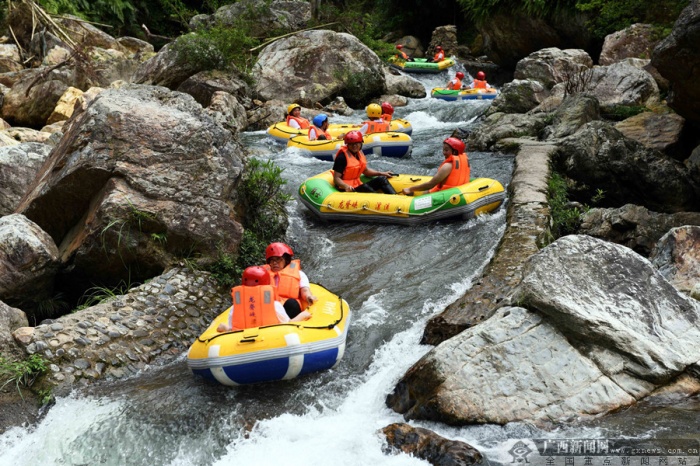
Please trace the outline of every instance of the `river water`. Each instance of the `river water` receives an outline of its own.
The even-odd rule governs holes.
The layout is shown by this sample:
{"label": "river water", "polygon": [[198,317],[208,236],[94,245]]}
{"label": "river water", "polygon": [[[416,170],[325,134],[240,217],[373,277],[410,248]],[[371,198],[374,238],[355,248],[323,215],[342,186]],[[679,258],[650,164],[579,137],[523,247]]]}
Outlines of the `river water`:
{"label": "river water", "polygon": [[[386,407],[384,399],[407,369],[431,349],[419,343],[426,321],[464,293],[485,267],[505,229],[505,208],[476,219],[427,224],[413,227],[349,223],[328,224],[315,219],[295,197],[288,207],[290,222],[288,239],[309,277],[347,300],[353,314],[344,358],[335,369],[285,382],[236,388],[215,385],[193,377],[186,366],[185,355],[165,367],[153,367],[138,376],[107,387],[98,388],[89,396],[77,392],[56,402],[37,426],[11,429],[0,437],[0,465],[278,465],[348,465],[401,466],[429,464],[407,455],[384,453],[378,430],[403,418]],[[700,438],[700,403],[694,398],[678,400],[672,408],[649,404],[591,423],[580,423],[546,431],[519,422],[504,426],[484,425],[459,428],[426,422],[411,422],[452,439],[462,440],[481,450],[488,464],[512,464],[514,457],[508,453],[518,439],[553,438],[581,439],[626,437],[637,438]],[[408,119],[414,127],[412,156],[400,160],[368,156],[369,167],[401,173],[432,174],[442,160],[441,143],[456,126],[469,127],[490,103],[486,102],[447,103],[429,98],[411,100],[408,106],[396,109],[395,117]],[[272,160],[284,169],[287,191],[294,195],[302,180],[330,168],[332,163],[309,158],[274,143],[261,132],[243,133],[243,142],[257,158]],[[508,186],[513,166],[513,156],[489,153],[469,153],[473,176],[493,178]],[[418,76],[428,90],[448,82],[447,72],[437,76]],[[332,118],[332,122],[356,122],[364,117],[362,110],[350,117]]]}

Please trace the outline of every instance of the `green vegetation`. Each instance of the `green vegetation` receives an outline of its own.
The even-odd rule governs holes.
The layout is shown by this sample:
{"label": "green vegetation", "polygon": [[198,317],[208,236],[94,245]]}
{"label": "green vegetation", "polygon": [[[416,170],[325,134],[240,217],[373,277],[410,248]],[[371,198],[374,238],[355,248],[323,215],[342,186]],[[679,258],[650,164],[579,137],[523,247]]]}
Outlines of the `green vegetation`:
{"label": "green vegetation", "polygon": [[[39,376],[48,370],[48,361],[39,354],[34,354],[22,361],[11,361],[0,355],[0,390],[11,383],[15,384],[19,393],[22,398],[21,387],[30,388]],[[42,401],[46,398],[45,393],[41,395]]]}
{"label": "green vegetation", "polygon": [[642,106],[628,106],[620,105],[606,111],[602,112],[603,116],[608,119],[616,121],[621,121],[628,118],[636,115],[642,113],[649,111],[648,107]]}
{"label": "green vegetation", "polygon": [[688,5],[689,0],[671,0],[662,2],[651,0],[580,0],[576,2],[576,9],[590,14],[591,19],[588,25],[590,31],[597,37],[602,38],[611,33],[625,28],[636,23],[647,23],[657,26],[658,37],[665,37],[669,33],[672,26],[682,9]]}
{"label": "green vegetation", "polygon": [[80,304],[76,307],[75,311],[82,310],[96,305],[108,299],[128,293],[131,288],[136,285],[129,282],[121,281],[114,287],[100,286],[93,286],[85,291],[79,301]]}
{"label": "green vegetation", "polygon": [[575,233],[580,223],[580,216],[585,210],[578,205],[571,204],[568,198],[566,181],[559,173],[553,172],[548,182],[548,192],[550,211],[552,223],[550,231],[553,240],[569,234]]}
{"label": "green vegetation", "polygon": [[[580,218],[583,213],[587,212],[590,208],[587,204],[574,203],[569,201],[567,185],[566,179],[559,173],[553,172],[548,182],[548,197],[551,217],[550,240],[553,241],[560,237],[575,233],[580,225]],[[590,201],[594,206],[598,204],[605,198],[605,192],[601,189],[597,189]]]}
{"label": "green vegetation", "polygon": [[253,63],[252,57],[248,50],[259,44],[258,40],[249,36],[249,28],[244,21],[238,20],[234,26],[217,25],[210,28],[202,28],[192,33],[181,36],[173,43],[173,48],[181,59],[187,61],[189,65],[204,70],[228,70],[235,66],[245,72],[249,71]]}
{"label": "green vegetation", "polygon": [[220,284],[229,286],[239,282],[243,270],[250,265],[258,264],[264,256],[264,250],[269,243],[283,238],[286,232],[287,222],[285,207],[291,197],[282,191],[286,181],[281,177],[282,169],[278,167],[271,161],[264,162],[257,159],[249,159],[241,182],[238,188],[240,204],[245,213],[244,232],[237,256],[235,257],[220,251],[218,261],[208,268]]}

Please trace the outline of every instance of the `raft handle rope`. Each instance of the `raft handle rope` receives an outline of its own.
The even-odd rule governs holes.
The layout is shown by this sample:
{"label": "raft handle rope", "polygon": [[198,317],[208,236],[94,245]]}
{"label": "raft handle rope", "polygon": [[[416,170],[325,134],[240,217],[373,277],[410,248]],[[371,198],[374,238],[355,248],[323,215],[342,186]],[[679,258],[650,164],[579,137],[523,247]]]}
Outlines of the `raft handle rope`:
{"label": "raft handle rope", "polygon": [[[381,211],[370,208],[364,203],[361,208],[355,209],[342,209],[336,208],[330,203],[324,205],[320,202],[317,202],[311,199],[307,198],[308,202],[312,203],[318,207],[323,207],[338,212],[346,212],[353,213],[351,212],[369,211],[381,214],[386,214],[386,211]],[[437,206],[432,210],[420,213],[404,212],[409,216],[422,216],[431,214],[439,210],[449,203],[452,196],[445,201],[445,202]],[[494,183],[490,183],[479,187],[474,191],[459,192],[459,196],[463,196],[467,194],[480,192],[490,188]],[[403,213],[399,207],[395,213]]]}

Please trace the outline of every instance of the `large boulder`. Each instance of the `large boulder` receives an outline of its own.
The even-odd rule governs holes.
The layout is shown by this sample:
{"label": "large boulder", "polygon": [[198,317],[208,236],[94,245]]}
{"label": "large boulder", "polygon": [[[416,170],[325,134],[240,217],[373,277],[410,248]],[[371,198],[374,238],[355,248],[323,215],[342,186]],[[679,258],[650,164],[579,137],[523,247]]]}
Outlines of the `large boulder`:
{"label": "large boulder", "polygon": [[553,160],[555,169],[568,179],[567,190],[573,200],[590,204],[592,198],[602,190],[604,196],[598,204],[602,207],[616,207],[631,203],[642,205],[652,210],[669,213],[695,210],[700,203],[700,189],[689,175],[688,169],[679,161],[672,159],[657,151],[645,147],[640,143],[627,138],[611,126],[601,121],[593,121],[583,126],[579,131],[561,140]]}
{"label": "large boulder", "polygon": [[386,85],[382,62],[374,52],[352,35],[325,30],[312,30],[298,33],[276,41],[262,50],[253,68],[252,73],[256,81],[255,91],[265,100],[279,99],[288,102],[296,102],[307,107],[313,107],[316,102],[326,104],[339,95],[343,96],[351,107],[361,107],[367,104],[371,98],[384,94],[386,90]]}
{"label": "large boulder", "polygon": [[627,204],[619,208],[593,208],[582,214],[579,233],[588,235],[625,246],[644,256],[649,256],[659,240],[671,229],[687,225],[693,225],[700,226],[700,212],[681,212],[669,214],[654,212],[637,205]]}
{"label": "large boulder", "polygon": [[73,115],[61,141],[42,168],[34,184],[17,209],[48,232],[59,247],[61,261],[67,269],[68,279],[75,283],[132,283],[157,275],[174,260],[186,256],[211,264],[221,253],[235,253],[241,238],[242,229],[235,212],[233,196],[242,171],[242,149],[230,133],[215,122],[191,96],[160,87],[128,85],[120,89],[107,90],[98,95],[86,109]]}
{"label": "large boulder", "polygon": [[549,92],[539,81],[526,79],[516,79],[504,85],[497,96],[493,101],[486,113],[488,115],[499,112],[508,113],[526,113],[539,105],[549,96]]}
{"label": "large boulder", "polygon": [[546,127],[548,117],[545,113],[533,114],[494,113],[486,117],[481,125],[475,131],[467,131],[466,140],[467,146],[469,150],[474,150],[487,151],[491,150],[498,141],[507,138],[516,138],[521,137],[526,138],[537,139],[544,128]]}
{"label": "large boulder", "polygon": [[269,2],[261,2],[254,0],[242,0],[220,7],[213,15],[197,15],[190,20],[189,26],[193,30],[215,26],[236,27],[243,22],[249,29],[248,33],[253,37],[268,37],[270,30],[281,31],[292,31],[302,28],[311,18],[311,2],[300,0],[273,0]]}
{"label": "large boulder", "polygon": [[642,143],[646,147],[663,152],[682,161],[687,157],[687,153],[683,152],[682,134],[684,127],[685,119],[678,114],[672,113],[643,112],[628,118],[616,124],[614,127],[627,137]]}
{"label": "large boulder", "polygon": [[[176,90],[185,80],[201,71],[205,71],[207,67],[201,60],[190,60],[180,46],[178,41],[167,44],[158,51],[158,53],[141,63],[134,73],[132,80],[133,83],[163,86]],[[187,40],[187,37],[183,36],[178,40]]]}
{"label": "large boulder", "polygon": [[700,284],[700,225],[691,226],[687,225],[677,228],[673,228],[658,241],[650,257],[651,262],[655,265],[666,279],[679,290],[687,294]]}
{"label": "large boulder", "polygon": [[569,49],[561,50],[555,47],[548,47],[529,54],[529,55],[518,61],[515,69],[514,78],[522,80],[531,80],[538,81],[548,89],[551,89],[555,84],[571,80],[571,78],[589,69],[593,66],[593,61],[587,52],[577,49]]}
{"label": "large boulder", "polygon": [[381,430],[387,441],[388,448],[385,448],[385,453],[392,453],[399,451],[424,460],[435,466],[442,466],[455,465],[466,466],[482,463],[482,454],[469,444],[456,440],[449,440],[425,428],[415,427],[405,423],[394,423]]}
{"label": "large boulder", "polygon": [[24,353],[18,345],[14,341],[12,337],[12,332],[17,329],[28,325],[27,315],[19,309],[9,306],[0,300],[0,356],[14,360],[22,359]]}
{"label": "large boulder", "polygon": [[29,142],[10,146],[0,147],[0,193],[0,216],[12,213],[18,205],[20,200],[34,180],[39,169],[47,158],[51,150],[51,146],[41,143]]}
{"label": "large boulder", "polygon": [[670,81],[671,89],[668,99],[668,104],[682,116],[696,124],[700,124],[700,79],[700,49],[698,45],[700,41],[700,0],[691,0],[689,4],[681,13],[670,35],[660,42],[653,51],[652,57],[652,65],[660,72],[662,76]]}
{"label": "large boulder", "polygon": [[489,319],[440,344],[415,364],[399,382],[387,399],[387,404],[408,419],[434,420],[453,425],[523,421],[541,423],[574,420],[609,412],[634,403],[696,363],[700,357],[700,347],[694,343],[700,336],[700,304],[677,292],[647,260],[624,247],[585,236],[567,236],[556,241],[529,259],[524,269],[521,287],[516,299],[526,307],[502,307]]}
{"label": "large boulder", "polygon": [[13,214],[0,218],[0,300],[24,310],[36,310],[40,302],[50,297],[53,291],[53,281],[59,267],[58,249],[52,238],[36,224],[22,215]]}
{"label": "large boulder", "polygon": [[588,122],[600,119],[600,109],[598,100],[592,96],[584,94],[575,94],[564,99],[562,103],[556,110],[553,115],[552,124],[545,129],[542,135],[544,139],[556,139],[565,137],[575,133]]}
{"label": "large boulder", "polygon": [[590,77],[583,90],[591,93],[598,98],[603,112],[613,110],[619,106],[650,106],[660,101],[660,92],[655,80],[650,74],[627,61],[621,61],[608,66],[598,66],[593,68]]}
{"label": "large boulder", "polygon": [[650,58],[654,49],[658,42],[655,38],[654,30],[652,25],[638,23],[630,26],[621,31],[614,32],[606,36],[603,45],[598,62],[601,65],[609,65],[627,58],[642,58],[646,59]]}

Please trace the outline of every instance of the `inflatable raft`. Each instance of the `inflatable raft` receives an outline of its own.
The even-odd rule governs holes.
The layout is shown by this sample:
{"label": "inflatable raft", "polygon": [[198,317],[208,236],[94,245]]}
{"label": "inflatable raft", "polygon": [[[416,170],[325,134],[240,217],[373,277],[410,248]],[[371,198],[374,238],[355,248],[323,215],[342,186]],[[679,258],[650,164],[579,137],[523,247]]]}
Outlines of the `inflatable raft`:
{"label": "inflatable raft", "polygon": [[[362,150],[366,155],[371,154],[388,157],[396,158],[400,158],[410,154],[412,147],[412,139],[408,134],[395,132],[387,132],[383,133],[374,133],[364,136]],[[319,140],[309,141],[307,136],[296,136],[288,140],[287,147],[299,149],[304,155],[308,155],[323,160],[332,161],[340,148],[344,143],[342,139],[330,140]]]}
{"label": "inflatable raft", "polygon": [[416,58],[412,61],[396,60],[390,62],[390,66],[401,71],[413,73],[438,73],[447,69],[456,64],[452,58],[448,58],[436,63],[430,62],[424,58]]}
{"label": "inflatable raft", "polygon": [[[329,170],[306,180],[300,187],[298,193],[302,203],[320,218],[331,220],[344,220],[404,224],[409,225],[454,217],[467,219],[496,210],[505,200],[505,192],[503,186],[496,180],[484,178],[473,179],[467,184],[433,193],[425,193],[413,196],[383,194],[379,193],[341,192],[334,187],[332,171]],[[388,179],[397,192],[406,187],[415,185],[429,180],[432,176],[424,176],[400,174]]]}
{"label": "inflatable raft", "polygon": [[[291,127],[284,122],[279,122],[274,124],[267,129],[267,135],[281,143],[286,144],[289,139],[296,136],[308,136],[308,129],[299,129]],[[362,124],[329,124],[328,132],[335,138],[337,138],[351,130],[359,130]],[[411,136],[412,130],[412,126],[407,120],[399,119],[393,119],[390,123],[390,131],[395,132],[400,132]]]}
{"label": "inflatable raft", "polygon": [[189,348],[187,359],[188,366],[195,375],[230,386],[292,379],[305,374],[332,368],[337,365],[343,356],[350,318],[348,303],[319,285],[311,284],[311,291],[319,300],[308,309],[313,315],[308,321],[280,324],[222,333],[215,331],[218,325],[227,321],[229,309],[220,314]]}
{"label": "inflatable raft", "polygon": [[494,88],[482,89],[474,89],[452,90],[444,88],[433,88],[431,92],[431,97],[443,100],[450,101],[477,100],[482,100],[493,99],[498,95],[498,91]]}

